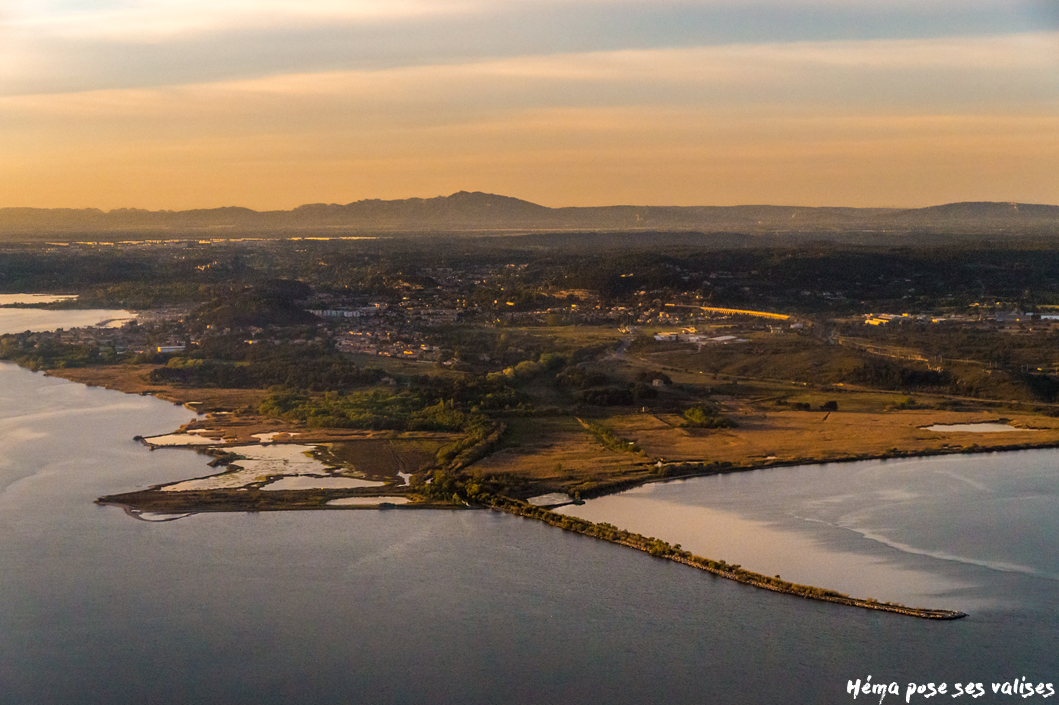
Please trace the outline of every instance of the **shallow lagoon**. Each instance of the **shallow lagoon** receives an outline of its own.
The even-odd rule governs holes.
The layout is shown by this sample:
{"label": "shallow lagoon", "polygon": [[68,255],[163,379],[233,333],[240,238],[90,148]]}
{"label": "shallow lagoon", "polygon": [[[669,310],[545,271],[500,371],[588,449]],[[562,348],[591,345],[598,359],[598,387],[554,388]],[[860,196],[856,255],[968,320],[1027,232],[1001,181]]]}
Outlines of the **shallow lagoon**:
{"label": "shallow lagoon", "polygon": [[123,310],[90,309],[86,310],[49,310],[29,308],[0,308],[0,333],[11,333],[51,331],[60,328],[68,329],[78,327],[102,327],[106,328],[119,327],[124,323],[136,317],[134,313]]}
{"label": "shallow lagoon", "polygon": [[[1053,449],[777,468],[654,484],[556,511],[659,537],[705,557],[737,563],[750,570],[846,593],[917,606],[951,608],[971,611],[1035,601],[1038,586],[1059,582],[1059,454]],[[1026,575],[1025,593],[1012,593],[1011,579],[1016,575]]]}
{"label": "shallow lagoon", "polygon": [[168,485],[160,489],[170,492],[236,488],[263,481],[272,476],[286,476],[262,487],[269,490],[294,489],[375,487],[385,483],[345,477],[320,477],[328,474],[333,468],[322,463],[312,455],[315,446],[292,444],[270,444],[243,446],[225,446],[223,450],[243,456],[232,462],[238,469]]}
{"label": "shallow lagoon", "polygon": [[[749,588],[630,550],[489,511],[329,511],[194,515],[172,522],[135,521],[116,508],[92,505],[94,497],[192,477],[201,467],[202,457],[189,450],[150,451],[130,437],[172,429],[189,420],[189,411],[158,400],[93,389],[0,364],[0,432],[7,441],[0,462],[0,634],[0,702],[4,705],[222,702],[261,705],[308,701],[369,702],[481,704],[550,702],[623,704],[728,702],[751,703],[844,703],[846,679],[942,680],[1053,676],[1059,672],[1059,591],[1052,579],[1012,572],[988,587],[1005,604],[975,610],[969,619],[942,624],[822,604]],[[1035,450],[1054,464],[1059,454]]]}
{"label": "shallow lagoon", "polygon": [[[194,515],[171,522],[135,521],[116,508],[95,506],[93,498],[201,475],[203,457],[190,450],[150,451],[131,437],[169,432],[192,418],[187,410],[161,401],[81,386],[0,363],[0,601],[0,704],[5,705],[181,704],[192,702],[269,705],[297,702],[477,704],[594,703],[849,703],[846,681],[871,675],[875,681],[988,681],[1017,677],[1059,680],[1059,583],[1049,576],[984,569],[993,579],[975,583],[964,597],[984,604],[963,621],[937,623],[823,604],[755,590],[644,554],[488,511],[334,511]],[[1042,470],[1059,465],[1059,452],[1034,451],[1015,455],[1043,473],[1005,503],[1001,514],[1020,528],[985,552],[1020,563],[1038,552],[1059,553],[1034,527],[1052,511],[1053,489]],[[995,512],[977,513],[967,495],[958,512],[934,506],[952,519],[951,535],[972,540],[995,520]],[[820,468],[803,468],[760,502],[769,513]],[[937,481],[973,489],[979,470],[966,474],[958,456]],[[891,520],[914,537],[922,505]],[[940,577],[956,580],[972,567],[951,562],[957,573]],[[747,512],[745,521],[772,521]],[[751,566],[738,555],[719,556]]]}
{"label": "shallow lagoon", "polygon": [[0,306],[7,306],[17,304],[30,305],[28,304],[36,305],[53,303],[61,301],[76,299],[76,295],[31,294],[0,294]]}

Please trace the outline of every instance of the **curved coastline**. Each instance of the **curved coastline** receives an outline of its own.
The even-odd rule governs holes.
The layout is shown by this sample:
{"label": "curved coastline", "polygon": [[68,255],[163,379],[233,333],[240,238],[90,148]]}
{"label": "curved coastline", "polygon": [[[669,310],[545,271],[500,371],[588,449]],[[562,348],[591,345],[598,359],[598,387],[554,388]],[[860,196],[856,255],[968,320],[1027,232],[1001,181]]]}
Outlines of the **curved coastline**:
{"label": "curved coastline", "polygon": [[645,552],[655,557],[676,562],[749,586],[798,597],[848,606],[887,612],[931,620],[955,620],[969,616],[964,612],[944,609],[909,607],[904,605],[854,597],[826,589],[794,583],[743,569],[739,566],[698,556],[660,540],[625,531],[608,524],[599,524],[578,518],[560,514],[522,502],[502,497],[493,497],[488,505],[491,509],[542,522],[557,528]]}
{"label": "curved coastline", "polygon": [[[869,461],[905,460],[952,455],[974,455],[1036,450],[1059,449],[1059,440],[1037,441],[1001,445],[912,450],[893,450],[883,453],[860,453],[843,456],[822,458],[804,457],[772,461],[763,461],[742,465],[704,461],[680,461],[661,465],[662,473],[646,477],[620,478],[610,482],[601,482],[591,489],[577,488],[582,499],[592,499],[615,494],[651,484],[672,482],[696,478],[777,468],[815,465],[842,464]],[[680,474],[667,474],[666,468],[682,468]],[[699,470],[688,471],[688,466],[700,466]],[[658,467],[651,463],[645,463],[643,467]]]}
{"label": "curved coastline", "polygon": [[[854,597],[823,588],[798,584],[743,569],[739,566],[709,559],[673,547],[661,540],[553,512],[516,499],[501,496],[479,497],[467,504],[432,501],[409,503],[401,506],[383,505],[340,506],[328,505],[328,500],[351,493],[330,491],[300,492],[277,492],[265,502],[263,498],[222,491],[180,493],[180,498],[161,498],[152,490],[103,497],[97,500],[98,504],[119,506],[125,511],[148,510],[162,513],[181,512],[185,513],[239,511],[418,509],[473,509],[475,505],[541,521],[552,526],[644,552],[716,575],[748,586],[802,598],[932,620],[954,620],[969,616],[964,612],[945,609],[910,607],[904,605]],[[883,454],[854,454],[839,458],[801,458],[776,462],[759,462],[745,465],[700,464],[700,471],[621,479],[582,493],[585,498],[609,495],[646,485],[707,476],[791,466],[939,456],[1043,449],[1059,447],[1055,440],[984,447],[977,446],[919,451],[893,450]],[[674,463],[669,466],[686,470],[689,463]]]}
{"label": "curved coastline", "polygon": [[[965,613],[953,610],[909,607],[903,605],[853,597],[822,588],[797,584],[743,569],[739,566],[694,555],[656,539],[562,515],[507,497],[479,497],[470,505],[432,501],[400,505],[401,509],[469,509],[476,503],[484,507],[542,521],[556,527],[638,550],[750,586],[803,598],[933,620],[952,620],[967,617]],[[985,446],[975,445],[940,449],[892,450],[882,453],[854,453],[841,457],[817,458],[805,457],[741,464],[715,463],[687,461],[644,466],[654,468],[652,474],[616,479],[579,492],[585,498],[604,496],[652,483],[786,466],[910,458],[944,455],[987,453],[1059,447],[1059,440]],[[101,497],[95,501],[102,505],[118,506],[133,517],[137,511],[176,513],[247,511],[389,509],[398,507],[392,505],[328,506],[327,501],[348,493],[277,491],[267,502],[263,498],[218,491],[181,493],[181,498],[159,498],[153,489]],[[158,390],[149,389],[133,392],[159,397],[200,413],[198,403],[167,399]],[[48,373],[63,377],[56,369]]]}

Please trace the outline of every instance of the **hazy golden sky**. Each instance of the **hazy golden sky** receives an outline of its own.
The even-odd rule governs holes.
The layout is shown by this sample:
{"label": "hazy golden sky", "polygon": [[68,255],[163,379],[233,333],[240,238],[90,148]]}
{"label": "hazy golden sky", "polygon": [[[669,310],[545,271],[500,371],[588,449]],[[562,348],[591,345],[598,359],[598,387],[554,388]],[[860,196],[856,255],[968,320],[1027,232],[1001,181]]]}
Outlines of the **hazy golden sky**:
{"label": "hazy golden sky", "polygon": [[430,197],[470,189],[515,196],[550,206],[628,204],[677,205],[791,204],[796,205],[917,206],[965,200],[1059,203],[1059,2],[1052,0],[398,0],[0,0],[0,206],[180,209],[234,205],[263,209],[374,198]]}

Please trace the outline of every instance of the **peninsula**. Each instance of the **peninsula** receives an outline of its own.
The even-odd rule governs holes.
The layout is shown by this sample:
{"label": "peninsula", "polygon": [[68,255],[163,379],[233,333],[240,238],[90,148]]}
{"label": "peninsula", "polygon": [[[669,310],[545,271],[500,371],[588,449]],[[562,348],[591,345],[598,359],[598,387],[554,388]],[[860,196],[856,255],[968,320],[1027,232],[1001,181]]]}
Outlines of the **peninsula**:
{"label": "peninsula", "polygon": [[[118,326],[0,335],[0,358],[86,384],[168,399],[200,413],[175,433],[141,440],[160,452],[182,445],[206,454],[199,477],[98,499],[141,515],[173,515],[200,511],[347,510],[380,507],[494,508],[635,548],[750,585],[831,602],[933,618],[960,616],[943,610],[913,610],[805,587],[690,554],[658,540],[551,512],[548,508],[668,479],[786,465],[1059,446],[1059,360],[1054,343],[1059,317],[1059,270],[1032,228],[1005,243],[981,238],[906,248],[822,244],[808,248],[778,244],[781,233],[735,232],[734,239],[695,239],[686,232],[375,235],[369,238],[172,239],[4,245],[3,288],[71,295],[47,306],[138,309],[138,319]],[[977,433],[968,424],[1000,424],[1004,433]]]}

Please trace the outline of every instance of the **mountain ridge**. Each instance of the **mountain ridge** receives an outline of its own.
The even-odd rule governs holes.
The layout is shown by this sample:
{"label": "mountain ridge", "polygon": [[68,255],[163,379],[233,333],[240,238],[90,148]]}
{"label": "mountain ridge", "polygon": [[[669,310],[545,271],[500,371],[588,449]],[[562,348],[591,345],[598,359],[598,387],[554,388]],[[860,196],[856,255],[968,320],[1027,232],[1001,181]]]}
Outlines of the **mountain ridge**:
{"label": "mountain ridge", "polygon": [[861,230],[948,231],[967,234],[1015,230],[1059,235],[1059,206],[1005,202],[966,201],[919,208],[875,208],[756,205],[724,206],[649,206],[627,205],[551,208],[517,198],[480,192],[460,191],[449,196],[389,200],[366,199],[343,204],[312,203],[285,210],[258,211],[238,206],[177,211],[122,208],[106,211],[96,208],[72,209],[0,208],[0,234],[230,231],[234,233],[274,233],[339,229],[354,232],[586,231],[668,231],[772,233],[848,232]]}

